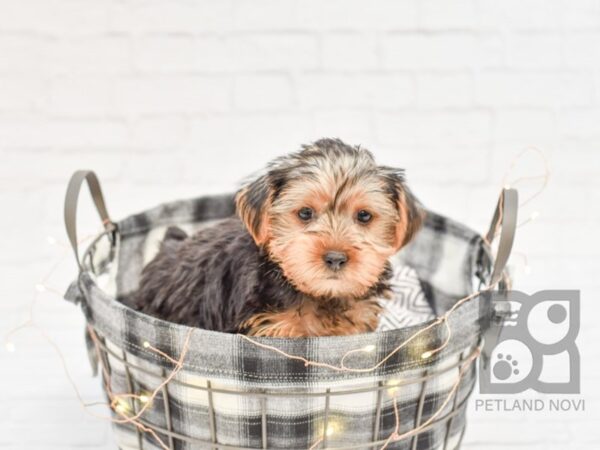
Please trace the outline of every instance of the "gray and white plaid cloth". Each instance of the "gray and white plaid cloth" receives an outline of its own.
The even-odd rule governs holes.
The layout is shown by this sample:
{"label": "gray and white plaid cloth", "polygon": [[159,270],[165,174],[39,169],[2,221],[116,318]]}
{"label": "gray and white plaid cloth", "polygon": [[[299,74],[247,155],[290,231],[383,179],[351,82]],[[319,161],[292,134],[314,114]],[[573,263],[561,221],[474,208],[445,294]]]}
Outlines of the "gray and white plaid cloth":
{"label": "gray and white plaid cloth", "polygon": [[[155,429],[160,440],[127,424],[115,425],[118,446],[124,449],[278,448],[293,449],[322,448],[381,448],[396,429],[399,435],[431,421],[418,435],[389,441],[387,448],[416,449],[458,449],[464,428],[466,401],[475,381],[475,364],[467,368],[451,401],[446,401],[458,378],[460,362],[478,346],[482,329],[482,296],[460,306],[448,321],[453,336],[446,348],[431,358],[422,358],[423,353],[440,345],[446,338],[446,327],[436,325],[412,340],[375,369],[363,372],[338,370],[310,365],[258,346],[238,335],[219,333],[172,324],[133,311],[117,300],[135,289],[144,263],[152,257],[165,228],[175,224],[191,231],[235,213],[231,194],[172,202],[119,221],[115,240],[103,234],[89,247],[83,259],[83,270],[65,295],[67,299],[80,303],[89,323],[103,343],[101,353],[88,341],[92,363],[97,364],[99,357],[105,368],[112,393],[151,393],[174,368],[174,363],[143,346],[145,342],[177,359],[190,332],[190,344],[181,369],[141,417],[144,424]],[[432,314],[442,314],[461,298],[473,292],[475,283],[485,283],[490,275],[490,254],[479,234],[451,220],[430,212],[423,228],[413,242],[394,257],[399,295],[384,314],[380,328],[389,330],[344,337],[289,339],[261,338],[255,341],[309,360],[339,366],[341,356],[358,349],[373,349],[350,354],[344,364],[355,369],[374,366],[402,343],[431,323]],[[412,311],[425,323],[406,326],[399,312]],[[141,406],[133,401],[122,406],[134,411]],[[411,296],[399,285],[410,281]]]}

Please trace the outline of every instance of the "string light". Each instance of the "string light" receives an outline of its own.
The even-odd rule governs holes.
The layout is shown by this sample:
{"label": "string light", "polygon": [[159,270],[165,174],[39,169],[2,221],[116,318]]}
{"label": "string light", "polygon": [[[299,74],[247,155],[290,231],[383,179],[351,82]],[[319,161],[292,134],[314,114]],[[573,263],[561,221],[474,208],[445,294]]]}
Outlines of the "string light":
{"label": "string light", "polygon": [[[159,354],[175,364],[173,371],[152,393],[143,393],[139,395],[114,395],[110,386],[110,375],[102,363],[106,383],[105,388],[111,402],[109,406],[116,412],[120,419],[108,418],[92,414],[96,417],[106,419],[114,423],[124,424],[128,423],[151,435],[164,450],[170,449],[154,431],[141,423],[139,419],[163,387],[168,384],[183,366],[183,361],[187,352],[191,335],[193,328],[187,335],[178,361],[153,346],[147,341],[143,341],[143,347]],[[370,371],[381,365],[401,348],[422,333],[434,326],[443,322],[447,327],[447,321],[443,318],[438,320],[408,339],[372,368],[356,369],[344,367],[343,360],[346,356],[354,352],[362,352],[369,353],[375,350],[376,346],[371,344],[349,352],[342,358],[342,365],[338,369],[345,371]],[[64,358],[57,345],[52,342],[48,336],[43,333],[46,338],[55,348],[62,360],[65,371],[84,409],[89,413],[87,409],[89,405],[83,401],[74,380],[70,376]],[[328,437],[339,432],[341,428],[339,423],[329,423],[324,433]],[[132,415],[132,410],[127,398],[137,399],[143,406],[137,413]],[[89,326],[90,334],[95,344],[97,353],[99,350],[99,342],[93,329]],[[449,333],[445,343],[438,348],[427,352],[430,356],[444,348],[450,337]],[[397,428],[389,437],[387,443],[383,448],[387,447],[387,444],[398,437]],[[394,396],[398,388],[391,387],[389,391]],[[394,402],[395,410],[397,414],[397,406]],[[313,362],[307,361],[306,366]],[[242,334],[243,339],[248,337]],[[449,312],[455,311],[453,307]],[[463,301],[470,298],[466,297]]]}
{"label": "string light", "polygon": [[326,430],[325,435],[328,437],[330,437],[334,435],[338,430],[338,425],[334,423],[329,423]]}
{"label": "string light", "polygon": [[[161,389],[171,381],[183,366],[183,362],[187,352],[192,330],[187,335],[179,359],[173,358],[158,349],[152,347],[148,341],[143,341],[143,347],[160,355],[174,363],[175,367],[166,379],[153,392],[145,392],[138,395],[130,394],[113,394],[110,384],[110,375],[102,363],[106,384],[106,391],[111,401],[109,405],[121,419],[102,417],[88,411],[88,407],[92,405],[84,402],[76,385],[70,374],[63,356],[59,348],[42,329],[35,325],[31,317],[24,324],[12,330],[9,335],[18,329],[31,326],[37,328],[57,352],[63,363],[65,372],[81,403],[86,412],[98,417],[122,424],[128,423],[151,435],[164,450],[170,449],[153,430],[143,425],[138,419],[145,412]],[[270,350],[288,358],[303,361],[306,366],[313,365],[343,372],[370,372],[378,368],[409,343],[425,332],[443,323],[447,330],[446,339],[439,347],[421,353],[421,359],[427,359],[446,348],[452,335],[447,319],[458,307],[486,291],[494,288],[493,284],[456,302],[450,310],[427,326],[412,335],[374,365],[370,367],[360,368],[346,367],[345,362],[346,357],[357,352],[370,353],[376,351],[376,346],[371,344],[348,352],[342,357],[338,366],[305,359],[305,358],[289,354],[274,347],[259,343],[242,334],[242,338],[262,348]],[[458,388],[466,369],[480,354],[479,348],[471,357],[459,372],[459,377],[440,408],[425,422],[418,427],[399,435],[400,419],[396,396],[400,386],[400,380],[391,380],[387,383],[390,387],[387,391],[392,398],[396,423],[395,428],[381,448],[383,450],[392,442],[418,433],[438,417]],[[542,152],[535,148],[530,148],[519,154],[510,165],[511,169],[516,165],[516,161],[529,151],[536,151],[544,161],[545,171],[543,175],[518,178],[509,183],[503,183],[506,190],[522,181],[542,179],[543,183],[540,189],[519,205],[525,205],[539,195],[546,187],[550,174],[547,162]],[[340,431],[341,423],[330,422],[323,434],[328,437]],[[60,293],[54,289],[49,288],[43,283],[39,283],[34,286],[39,294],[47,291]],[[129,399],[137,400],[143,407],[133,416]],[[539,212],[534,211],[524,223],[531,222],[539,218]],[[16,347],[9,340],[5,345],[7,351],[14,352]],[[55,238],[49,236],[45,239],[49,245],[60,244]],[[90,328],[96,348],[99,353],[99,344],[91,326]],[[530,273],[531,269],[528,263],[525,267],[525,273]],[[311,448],[315,448],[324,438],[320,438]],[[35,301],[35,296],[31,306],[31,312]],[[60,260],[53,269],[60,265]],[[51,272],[44,280],[50,277]]]}
{"label": "string light", "polygon": [[[538,196],[545,190],[549,182],[551,174],[548,161],[544,153],[539,149],[535,147],[528,147],[522,151],[515,157],[511,161],[508,168],[503,177],[503,185],[506,190],[516,185],[525,181],[533,181],[542,180],[541,184],[537,190],[531,195],[520,202],[519,207],[521,208],[529,203]],[[516,166],[519,160],[532,151],[536,153],[543,163],[543,174],[539,175],[519,177],[511,182],[507,182],[511,172]],[[511,255],[520,255],[524,260],[524,264],[523,271],[526,276],[532,273],[532,269],[527,260],[527,256],[521,252],[513,250]],[[538,219],[540,215],[540,211],[533,211],[527,219],[517,225],[517,229]],[[488,244],[487,240],[484,239]]]}
{"label": "string light", "polygon": [[[540,187],[535,192],[520,203],[519,206],[522,207],[529,203],[543,192],[546,188],[550,179],[551,173],[548,160],[543,152],[538,147],[527,147],[514,157],[511,161],[508,168],[504,174],[502,185],[506,187],[506,188],[513,187],[525,181],[531,181],[542,180]],[[512,181],[508,181],[511,172],[516,166],[517,162],[523,158],[526,154],[534,152],[541,160],[543,164],[543,173],[539,175],[527,176],[519,177]]]}
{"label": "string light", "polygon": [[5,343],[5,347],[6,351],[10,353],[14,353],[16,350],[15,344],[13,342],[9,341]]}
{"label": "string light", "polygon": [[387,382],[387,386],[388,385],[393,387],[388,388],[387,391],[390,396],[393,396],[399,389],[399,385],[401,382],[401,380],[391,380]]}
{"label": "string light", "polygon": [[400,416],[398,408],[396,395],[395,392],[392,396],[393,406],[395,421],[395,427],[393,431],[390,435],[386,440],[380,450],[385,450],[388,446],[392,440],[397,440],[399,430],[400,426]]}
{"label": "string light", "polygon": [[423,353],[422,353],[421,357],[422,359],[426,359],[430,358],[433,354],[431,351],[427,351]]}
{"label": "string light", "polygon": [[[99,341],[95,331],[92,327],[88,325],[88,331],[93,342],[97,357],[102,363],[102,367],[105,383],[105,390],[109,398],[113,398],[110,405],[113,410],[115,410],[123,419],[105,418],[113,423],[120,424],[132,424],[141,430],[150,434],[164,450],[170,449],[158,435],[155,431],[141,423],[139,419],[152,404],[153,400],[164,387],[168,385],[171,381],[183,367],[184,360],[189,349],[192,334],[195,329],[191,328],[188,332],[184,341],[179,359],[175,359],[167,355],[163,352],[153,347],[148,341],[144,341],[143,346],[148,349],[161,355],[174,362],[175,366],[169,375],[150,393],[146,392],[139,395],[132,394],[116,395],[112,392],[111,383],[111,374],[104,365],[104,361],[100,356],[101,351]],[[126,415],[123,410],[118,408],[123,398],[132,398],[137,400],[142,404],[142,408],[134,414],[130,415]]]}
{"label": "string light", "polygon": [[394,409],[395,421],[395,428],[383,445],[380,450],[386,449],[390,442],[400,440],[418,434],[430,425],[444,410],[457,391],[464,376],[467,370],[480,354],[481,351],[478,347],[466,361],[459,371],[458,377],[442,403],[439,407],[425,422],[414,428],[399,435],[400,421],[400,417],[397,405],[396,395],[392,395]]}
{"label": "string light", "polygon": [[129,402],[125,399],[121,397],[119,397],[115,399],[116,405],[114,409],[118,412],[124,414],[131,412],[131,408]]}

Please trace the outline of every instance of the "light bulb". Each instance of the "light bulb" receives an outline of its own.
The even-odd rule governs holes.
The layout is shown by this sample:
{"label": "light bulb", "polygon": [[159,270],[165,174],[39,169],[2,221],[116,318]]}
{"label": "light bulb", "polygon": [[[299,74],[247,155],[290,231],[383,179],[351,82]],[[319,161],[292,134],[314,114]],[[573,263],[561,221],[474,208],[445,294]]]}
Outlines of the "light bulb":
{"label": "light bulb", "polygon": [[115,410],[120,413],[126,413],[130,411],[130,406],[127,400],[123,398],[118,398],[116,401],[117,403],[115,407]]}
{"label": "light bulb", "polygon": [[12,353],[16,351],[16,347],[15,347],[14,343],[9,341],[10,342],[6,342],[5,347],[8,352]]}
{"label": "light bulb", "polygon": [[398,385],[400,384],[400,380],[390,380],[388,383],[389,387],[390,385],[391,387],[387,389],[389,395],[392,396],[397,392],[399,388]]}
{"label": "light bulb", "polygon": [[372,344],[370,345],[368,345],[363,348],[362,351],[367,352],[373,352],[375,350],[376,346]]}
{"label": "light bulb", "polygon": [[39,292],[41,293],[46,291],[46,289],[44,285],[40,283],[39,283],[35,285],[35,289]]}
{"label": "light bulb", "polygon": [[326,432],[326,436],[328,437],[332,436],[335,432],[336,430],[334,425],[330,424],[327,427]]}

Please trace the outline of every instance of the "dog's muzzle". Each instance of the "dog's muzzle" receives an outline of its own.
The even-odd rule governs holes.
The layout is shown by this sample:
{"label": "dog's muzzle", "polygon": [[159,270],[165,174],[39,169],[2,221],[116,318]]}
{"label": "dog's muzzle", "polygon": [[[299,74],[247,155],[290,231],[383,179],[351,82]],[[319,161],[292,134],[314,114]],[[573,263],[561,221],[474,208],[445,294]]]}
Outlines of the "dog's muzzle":
{"label": "dog's muzzle", "polygon": [[348,260],[348,257],[346,253],[337,251],[329,251],[323,255],[323,259],[328,268],[333,271],[337,271],[341,270]]}

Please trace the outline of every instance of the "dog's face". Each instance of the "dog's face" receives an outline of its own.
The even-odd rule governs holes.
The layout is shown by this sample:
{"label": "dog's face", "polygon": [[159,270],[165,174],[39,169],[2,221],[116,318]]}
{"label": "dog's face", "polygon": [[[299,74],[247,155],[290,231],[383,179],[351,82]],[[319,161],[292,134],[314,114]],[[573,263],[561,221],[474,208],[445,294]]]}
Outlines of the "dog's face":
{"label": "dog's face", "polygon": [[313,297],[334,298],[360,298],[376,283],[383,272],[389,257],[409,241],[421,224],[422,214],[413,197],[404,184],[402,171],[376,165],[371,154],[365,150],[348,146],[337,140],[323,139],[297,153],[275,160],[267,169],[266,173],[242,188],[235,197],[238,213],[258,245],[266,249],[271,259],[281,267],[287,279],[300,291]]}

